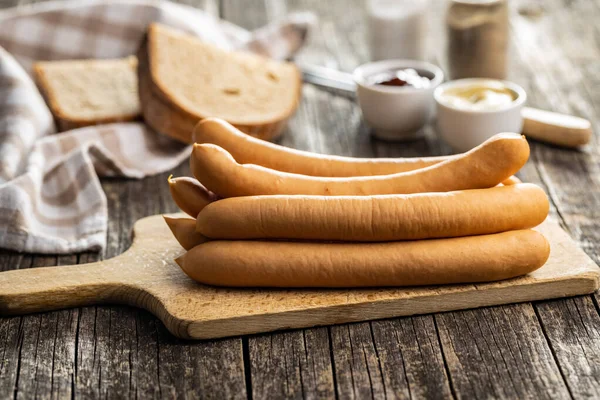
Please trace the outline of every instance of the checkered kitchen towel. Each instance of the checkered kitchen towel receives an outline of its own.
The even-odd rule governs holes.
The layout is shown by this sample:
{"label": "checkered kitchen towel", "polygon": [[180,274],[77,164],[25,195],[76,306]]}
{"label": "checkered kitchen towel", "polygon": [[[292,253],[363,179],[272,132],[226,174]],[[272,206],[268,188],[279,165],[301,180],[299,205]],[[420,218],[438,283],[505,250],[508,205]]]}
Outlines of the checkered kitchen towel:
{"label": "checkered kitchen towel", "polygon": [[44,60],[123,57],[135,53],[149,23],[155,21],[187,31],[207,41],[227,49],[245,49],[280,59],[292,55],[302,44],[314,17],[307,13],[292,14],[282,21],[251,33],[229,23],[214,18],[203,11],[174,3],[142,0],[116,1],[93,0],[89,1],[73,0],[43,3],[32,6],[0,11],[0,247],[20,251],[57,254],[104,249],[106,242],[107,218],[106,198],[97,176],[119,176],[137,178],[166,171],[176,166],[189,156],[189,148],[151,130],[142,123],[117,123],[83,128],[56,134],[52,115],[28,74],[34,61]]}

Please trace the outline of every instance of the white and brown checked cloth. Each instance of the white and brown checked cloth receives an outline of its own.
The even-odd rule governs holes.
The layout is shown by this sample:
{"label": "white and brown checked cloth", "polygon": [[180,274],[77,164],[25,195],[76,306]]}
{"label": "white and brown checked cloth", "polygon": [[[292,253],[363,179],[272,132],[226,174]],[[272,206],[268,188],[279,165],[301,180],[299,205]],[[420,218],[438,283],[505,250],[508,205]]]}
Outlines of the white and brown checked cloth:
{"label": "white and brown checked cloth", "polygon": [[116,58],[135,54],[149,23],[156,21],[187,31],[206,41],[227,49],[244,49],[280,59],[289,57],[301,47],[315,16],[305,13],[290,14],[286,19],[251,33],[230,23],[219,20],[200,10],[174,3],[142,0],[116,1],[90,0],[71,0],[50,2],[0,11],[0,247],[25,252],[60,254],[90,250],[101,250],[105,247],[107,230],[107,203],[98,176],[116,176],[139,178],[168,170],[176,166],[189,156],[190,148],[153,131],[142,123],[117,123],[83,128],[56,134],[52,115],[29,75],[33,62],[40,60],[99,58]]}

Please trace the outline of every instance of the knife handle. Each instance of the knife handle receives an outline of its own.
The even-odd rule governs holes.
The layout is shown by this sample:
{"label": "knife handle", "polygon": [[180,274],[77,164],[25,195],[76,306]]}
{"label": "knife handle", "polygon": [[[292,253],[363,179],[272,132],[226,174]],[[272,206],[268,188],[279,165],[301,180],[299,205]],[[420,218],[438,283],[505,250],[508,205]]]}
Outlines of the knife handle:
{"label": "knife handle", "polygon": [[585,145],[590,141],[592,134],[591,123],[587,119],[528,107],[522,108],[523,126],[522,132],[526,137],[564,147],[573,148]]}

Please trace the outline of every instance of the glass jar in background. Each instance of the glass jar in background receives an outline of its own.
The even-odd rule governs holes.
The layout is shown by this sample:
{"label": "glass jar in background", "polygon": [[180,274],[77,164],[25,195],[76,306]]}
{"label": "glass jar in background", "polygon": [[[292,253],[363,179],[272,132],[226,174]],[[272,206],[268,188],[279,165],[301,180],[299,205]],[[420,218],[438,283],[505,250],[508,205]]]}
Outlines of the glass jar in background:
{"label": "glass jar in background", "polygon": [[427,16],[430,0],[367,0],[368,29],[371,59],[375,61],[389,59],[403,59],[426,60],[427,56]]}
{"label": "glass jar in background", "polygon": [[507,67],[509,31],[509,16],[507,0],[451,0],[449,6],[446,17],[447,31],[447,57],[450,79],[477,77],[500,79],[505,79],[507,74]]}

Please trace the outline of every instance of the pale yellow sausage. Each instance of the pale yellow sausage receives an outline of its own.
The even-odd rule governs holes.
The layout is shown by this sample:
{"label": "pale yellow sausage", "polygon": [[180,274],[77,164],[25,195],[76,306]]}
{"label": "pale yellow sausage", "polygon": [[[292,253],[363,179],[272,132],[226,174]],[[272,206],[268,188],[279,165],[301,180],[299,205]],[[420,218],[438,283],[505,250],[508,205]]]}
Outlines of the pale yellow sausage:
{"label": "pale yellow sausage", "polygon": [[288,196],[284,195],[240,197],[224,199],[211,203],[198,214],[196,230],[206,236],[215,239],[291,239],[357,241],[393,241],[466,236],[488,234],[535,227],[544,221],[548,213],[549,203],[546,195],[542,189],[532,184],[515,184],[517,185],[454,192],[401,195],[363,196]]}
{"label": "pale yellow sausage", "polygon": [[172,178],[171,175],[168,179],[170,192],[173,199],[180,209],[192,217],[195,218],[204,207],[216,199],[215,195],[209,191],[194,178],[186,177],[182,177]]}
{"label": "pale yellow sausage", "polygon": [[163,215],[165,221],[176,239],[184,249],[189,250],[198,245],[205,242],[206,238],[195,230],[196,221],[194,219],[186,218],[175,218]]}
{"label": "pale yellow sausage", "polygon": [[514,277],[529,273],[541,267],[548,258],[550,249],[547,240],[539,233],[528,229],[488,235],[403,242],[357,243],[289,242],[279,241],[210,241],[197,246],[176,260],[186,274],[196,281],[210,285],[249,287],[367,287],[431,285],[495,281]]}
{"label": "pale yellow sausage", "polygon": [[468,152],[429,167],[413,171],[395,174],[363,177],[331,178],[292,174],[250,164],[239,165],[228,152],[218,146],[210,144],[194,144],[190,164],[193,175],[211,191],[222,197],[230,197],[275,194],[334,195],[357,195],[402,194],[429,192],[441,192],[494,187],[518,171],[526,162],[529,156],[529,147],[525,138],[517,134],[504,133],[496,135],[481,145]]}
{"label": "pale yellow sausage", "polygon": [[279,171],[313,176],[338,177],[384,175],[409,171],[426,167],[446,160],[451,156],[416,158],[360,158],[325,155],[292,149],[255,138],[245,134],[224,120],[216,118],[208,118],[199,122],[194,129],[193,138],[196,143],[215,144],[227,150],[238,163],[245,164],[252,164],[259,165]]}

